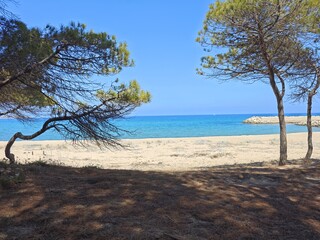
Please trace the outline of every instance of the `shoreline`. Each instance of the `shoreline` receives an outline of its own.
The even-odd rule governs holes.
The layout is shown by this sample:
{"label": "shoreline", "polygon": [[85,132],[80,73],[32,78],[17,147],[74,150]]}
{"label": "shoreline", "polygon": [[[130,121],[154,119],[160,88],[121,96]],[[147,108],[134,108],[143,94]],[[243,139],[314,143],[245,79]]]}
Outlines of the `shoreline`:
{"label": "shoreline", "polygon": [[[240,114],[230,114],[228,115],[200,115],[163,116],[144,117],[123,119],[114,122],[116,126],[127,131],[120,132],[119,138],[124,139],[136,139],[159,138],[174,138],[197,137],[226,136],[238,135],[277,134],[279,131],[279,126],[276,125],[264,126],[258,129],[256,126],[249,124],[243,124],[243,121],[254,115]],[[15,130],[22,132],[26,135],[31,134],[42,127],[43,121],[32,121],[25,124],[16,120],[5,120],[2,124],[3,128],[0,132],[0,140],[6,141],[12,137],[16,132]],[[50,130],[34,139],[37,140],[65,140],[56,131]],[[301,132],[307,131],[306,127],[288,124],[288,133]],[[320,129],[315,129],[315,131],[320,131]]]}
{"label": "shoreline", "polygon": [[[196,136],[184,137],[186,136],[181,137],[177,136],[178,137],[158,137],[138,138],[120,138],[117,140],[121,141],[125,141],[146,140],[162,140],[179,139],[183,139],[202,138],[206,138],[227,137],[241,137],[260,136],[264,136],[277,135],[280,133],[268,133],[264,134],[249,134],[229,135],[220,135]],[[47,142],[45,141],[52,142],[72,142],[72,140],[68,139],[41,139],[37,140],[37,139],[26,140],[16,139],[15,143],[20,142]],[[307,128],[306,131],[302,132],[287,132],[287,135],[292,134],[302,134],[307,133]],[[8,143],[9,139],[8,141],[0,140],[0,144]],[[320,133],[320,129],[319,131],[313,131],[313,133]],[[268,123],[270,124],[278,124],[278,121],[277,123]],[[253,123],[243,123],[246,124],[255,124]],[[261,123],[262,124],[269,124],[267,123]],[[288,124],[293,124],[291,123],[285,123]],[[258,122],[257,125],[260,124]],[[306,125],[301,125],[304,126]]]}
{"label": "shoreline", "polygon": [[[22,163],[27,163],[37,161],[44,161],[49,163],[77,167],[94,166],[106,169],[118,169],[150,171],[185,171],[204,170],[214,166],[241,164],[260,162],[268,164],[279,159],[279,134],[269,134],[267,135],[218,136],[208,137],[174,138],[158,138],[121,140],[120,142],[127,146],[125,149],[100,149],[94,145],[90,145],[86,147],[74,145],[69,141],[61,140],[21,141],[15,143],[12,148],[12,153],[15,154],[17,162]],[[307,133],[290,133],[288,136],[288,160],[303,159],[307,149]],[[313,158],[320,159],[320,132],[314,132],[314,149]],[[4,149],[6,142],[0,140],[0,156],[4,157]]]}

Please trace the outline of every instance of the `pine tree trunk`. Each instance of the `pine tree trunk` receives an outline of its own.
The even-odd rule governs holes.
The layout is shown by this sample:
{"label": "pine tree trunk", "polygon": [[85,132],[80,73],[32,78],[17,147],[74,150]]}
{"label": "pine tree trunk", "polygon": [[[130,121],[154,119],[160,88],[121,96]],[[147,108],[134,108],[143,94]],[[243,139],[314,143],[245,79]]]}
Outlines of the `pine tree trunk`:
{"label": "pine tree trunk", "polygon": [[315,66],[317,79],[315,85],[308,94],[307,107],[307,122],[308,138],[307,136],[308,143],[308,147],[307,152],[305,158],[306,161],[309,161],[311,158],[313,152],[312,129],[312,105],[313,95],[314,97],[317,93],[317,91],[320,86],[320,70],[317,66],[316,68]]}
{"label": "pine tree trunk", "polygon": [[270,69],[270,84],[271,86],[277,101],[278,117],[279,121],[280,133],[280,151],[279,166],[282,166],[286,164],[287,158],[287,141],[286,124],[284,110],[283,99],[285,92],[285,84],[283,79],[278,76],[281,81],[282,85],[281,90],[280,92],[279,89],[277,85],[275,80],[275,76],[273,71],[271,67]]}
{"label": "pine tree trunk", "polygon": [[313,150],[312,133],[312,115],[311,117],[312,109],[312,99],[313,95],[311,91],[308,95],[307,108],[307,126],[308,134],[307,138],[308,142],[308,147],[307,152],[305,158],[306,161],[310,160],[310,159],[312,155]]}
{"label": "pine tree trunk", "polygon": [[[274,67],[266,47],[267,45],[265,41],[265,33],[261,25],[258,24],[259,44],[262,56],[264,59],[267,69],[268,69],[269,81],[277,101],[278,117],[279,121],[280,133],[280,154],[279,165],[285,165],[287,160],[287,146],[286,125],[284,111],[283,98],[285,94],[285,81],[279,73]],[[278,88],[275,76],[280,80],[281,89]]]}
{"label": "pine tree trunk", "polygon": [[5,148],[5,156],[9,159],[10,163],[10,164],[14,164],[15,162],[15,158],[14,154],[11,153],[11,148],[14,143],[21,133],[19,132],[15,134],[14,134],[8,142]]}
{"label": "pine tree trunk", "polygon": [[283,99],[277,97],[278,110],[278,114],[280,130],[280,154],[279,165],[281,166],[286,164],[287,158],[287,142],[286,125],[284,113]]}
{"label": "pine tree trunk", "polygon": [[24,135],[20,132],[15,133],[8,142],[5,148],[5,155],[9,160],[11,165],[15,163],[15,158],[14,154],[11,153],[11,148],[15,142],[17,138],[24,140],[31,140],[40,135],[48,130],[54,126],[49,126],[44,125],[40,130],[31,135]]}

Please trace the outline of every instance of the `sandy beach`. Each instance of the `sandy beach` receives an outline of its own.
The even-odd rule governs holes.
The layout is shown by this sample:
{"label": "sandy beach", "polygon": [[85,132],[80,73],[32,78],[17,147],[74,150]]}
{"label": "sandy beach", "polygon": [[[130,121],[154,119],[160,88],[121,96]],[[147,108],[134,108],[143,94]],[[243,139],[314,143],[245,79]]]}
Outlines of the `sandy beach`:
{"label": "sandy beach", "polygon": [[[126,149],[104,149],[102,150],[95,146],[91,145],[86,148],[74,145],[70,142],[62,141],[19,141],[14,144],[12,151],[16,156],[16,160],[21,163],[30,162],[40,160],[50,163],[58,163],[67,166],[83,167],[86,166],[95,166],[106,169],[119,169],[153,171],[181,171],[198,170],[220,165],[228,165],[258,162],[270,162],[278,159],[279,155],[279,135],[252,135],[250,136],[231,136],[187,138],[146,139],[122,140],[122,144],[127,145]],[[294,133],[288,135],[288,159],[299,159],[304,157],[307,147],[306,140],[307,136],[306,133]],[[320,133],[314,133],[314,149],[313,158],[320,158]],[[0,150],[3,158],[4,152],[5,142],[0,142]]]}

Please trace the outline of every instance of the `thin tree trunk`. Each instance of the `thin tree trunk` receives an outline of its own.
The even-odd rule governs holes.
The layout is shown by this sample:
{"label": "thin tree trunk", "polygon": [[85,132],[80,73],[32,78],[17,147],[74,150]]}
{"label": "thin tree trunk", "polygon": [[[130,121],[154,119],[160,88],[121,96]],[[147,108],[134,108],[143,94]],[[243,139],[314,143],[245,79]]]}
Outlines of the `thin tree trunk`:
{"label": "thin tree trunk", "polygon": [[[263,31],[260,25],[258,26],[259,30],[259,35],[260,47],[262,55],[265,61],[266,65],[268,69],[269,81],[277,101],[278,117],[279,121],[280,133],[280,154],[279,165],[285,165],[287,160],[287,146],[286,125],[284,111],[283,98],[285,94],[285,83],[283,78],[275,70],[271,62],[266,46],[264,39],[265,36]],[[279,79],[281,84],[281,92],[279,89],[276,82],[275,76],[276,74]]]}
{"label": "thin tree trunk", "polygon": [[312,126],[312,104],[313,96],[316,95],[318,89],[320,85],[320,78],[319,71],[316,67],[317,78],[315,86],[314,86],[308,94],[307,107],[307,123],[308,137],[307,135],[308,147],[307,152],[305,158],[306,161],[310,160],[313,152],[313,146],[312,133],[313,135]]}
{"label": "thin tree trunk", "polygon": [[305,158],[305,160],[310,160],[310,159],[312,155],[313,150],[312,133],[312,115],[311,117],[312,111],[312,101],[313,93],[312,95],[311,92],[308,94],[307,109],[307,126],[308,134],[307,138],[308,142],[308,147],[307,152]]}
{"label": "thin tree trunk", "polygon": [[281,91],[279,91],[279,89],[276,83],[273,69],[270,66],[270,84],[271,86],[277,101],[278,117],[279,121],[280,133],[280,152],[279,165],[282,166],[286,164],[287,158],[287,141],[286,124],[284,110],[283,98],[285,94],[285,83],[283,79],[280,75],[277,75],[281,83]]}
{"label": "thin tree trunk", "polygon": [[278,114],[280,130],[280,154],[279,165],[281,166],[286,164],[287,158],[287,142],[286,125],[284,112],[283,99],[281,98],[277,98],[278,110]]}

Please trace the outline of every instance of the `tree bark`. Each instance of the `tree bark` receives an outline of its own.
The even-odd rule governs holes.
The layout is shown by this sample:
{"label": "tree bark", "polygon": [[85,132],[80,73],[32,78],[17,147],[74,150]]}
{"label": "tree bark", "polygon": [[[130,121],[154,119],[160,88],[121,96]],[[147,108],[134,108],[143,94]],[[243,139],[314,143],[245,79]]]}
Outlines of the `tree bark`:
{"label": "tree bark", "polygon": [[44,126],[43,128],[31,135],[24,135],[20,132],[15,133],[8,142],[5,148],[5,155],[9,160],[11,165],[15,163],[15,158],[14,154],[11,153],[11,148],[15,142],[17,138],[24,140],[31,140],[45,132],[51,128],[55,127],[53,126]]}
{"label": "tree bark", "polygon": [[8,142],[5,148],[5,156],[9,159],[10,163],[10,164],[14,164],[15,162],[15,158],[14,154],[11,153],[11,148],[14,143],[18,137],[21,133],[19,132],[17,133],[15,133]]}
{"label": "tree bark", "polygon": [[311,91],[308,95],[307,106],[307,126],[308,134],[307,138],[308,142],[308,147],[307,152],[305,158],[305,160],[310,160],[310,159],[312,155],[313,150],[312,133],[312,118],[311,114],[312,108],[312,99],[313,95]]}
{"label": "tree bark", "polygon": [[[284,111],[283,98],[285,94],[285,84],[284,80],[281,76],[275,69],[270,59],[265,42],[265,37],[264,32],[260,24],[258,23],[259,42],[259,46],[266,65],[268,70],[269,82],[271,86],[277,101],[278,117],[279,121],[280,133],[280,152],[279,165],[281,166],[286,164],[287,158],[287,146],[286,125]],[[281,92],[277,85],[275,75],[279,78],[281,86]],[[258,19],[258,16],[255,17]]]}
{"label": "tree bark", "polygon": [[277,100],[278,117],[279,121],[280,133],[280,151],[279,166],[282,166],[286,164],[287,158],[287,139],[286,126],[284,110],[283,98],[285,94],[285,83],[283,78],[278,74],[277,75],[280,81],[281,85],[281,92],[279,89],[276,83],[275,79],[275,75],[273,70],[270,66],[270,84]]}
{"label": "tree bark", "polygon": [[280,132],[280,154],[279,165],[281,166],[286,164],[287,158],[287,142],[286,125],[284,111],[283,101],[282,97],[277,97],[278,113],[279,122]]}
{"label": "tree bark", "polygon": [[308,137],[307,135],[308,147],[307,152],[305,158],[306,161],[310,160],[313,152],[313,142],[312,137],[313,133],[312,128],[312,104],[313,96],[316,95],[318,89],[320,85],[320,75],[318,70],[316,67],[317,78],[315,86],[314,86],[308,94],[307,107],[307,123]]}

